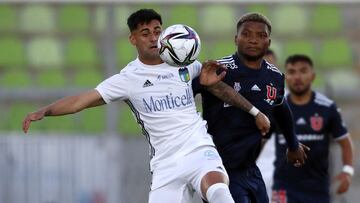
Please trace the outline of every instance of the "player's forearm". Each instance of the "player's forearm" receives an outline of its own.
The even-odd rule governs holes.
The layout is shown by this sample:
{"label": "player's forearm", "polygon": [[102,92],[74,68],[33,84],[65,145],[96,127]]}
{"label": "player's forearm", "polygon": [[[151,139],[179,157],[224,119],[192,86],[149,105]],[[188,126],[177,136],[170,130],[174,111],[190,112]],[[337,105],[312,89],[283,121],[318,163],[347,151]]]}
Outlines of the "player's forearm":
{"label": "player's forearm", "polygon": [[63,115],[72,114],[78,112],[82,110],[81,106],[77,105],[77,100],[76,96],[70,96],[61,99],[49,105],[44,107],[39,110],[40,111],[44,112],[44,115],[47,116],[59,116]]}
{"label": "player's forearm", "polygon": [[353,148],[350,136],[346,137],[346,138],[339,141],[338,141],[341,147],[342,157],[343,165],[346,165],[353,166]]}
{"label": "player's forearm", "polygon": [[275,107],[273,112],[274,118],[278,124],[281,130],[284,135],[284,137],[290,150],[293,151],[297,149],[299,145],[299,142],[296,135],[293,122],[292,114],[290,109],[286,101],[285,101],[280,105]]}
{"label": "player's forearm", "polygon": [[245,98],[231,87],[225,83],[221,81],[216,84],[211,86],[207,86],[206,89],[214,95],[226,103],[237,107],[247,112],[249,112],[253,105]]}
{"label": "player's forearm", "polygon": [[66,97],[59,100],[39,110],[39,111],[43,111],[45,116],[58,116],[77,113],[78,112],[86,108],[92,107],[100,105],[105,104],[101,97],[97,95],[98,93],[93,91],[96,91],[94,90],[87,92],[78,95]]}

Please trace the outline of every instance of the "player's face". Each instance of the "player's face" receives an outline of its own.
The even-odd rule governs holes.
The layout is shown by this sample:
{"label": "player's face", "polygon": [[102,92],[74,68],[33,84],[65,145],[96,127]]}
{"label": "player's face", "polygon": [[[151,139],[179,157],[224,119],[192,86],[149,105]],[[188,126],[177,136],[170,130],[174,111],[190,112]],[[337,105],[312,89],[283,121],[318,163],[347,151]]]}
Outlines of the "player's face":
{"label": "player's face", "polygon": [[237,34],[235,37],[235,43],[238,48],[238,53],[243,56],[246,60],[253,61],[259,60],[264,56],[266,51],[269,47],[271,42],[269,32],[267,27],[265,23],[251,21],[247,21],[240,26]]}
{"label": "player's face", "polygon": [[159,54],[159,50],[157,47],[157,41],[162,30],[161,23],[157,20],[153,20],[146,24],[140,24],[138,25],[136,30],[132,31],[129,38],[131,43],[135,46],[136,46],[138,53],[140,59],[144,62],[150,65],[160,63],[161,61]]}
{"label": "player's face", "polygon": [[286,82],[291,93],[295,94],[300,96],[310,91],[312,82],[315,78],[315,74],[313,69],[310,64],[309,64],[305,62],[299,61],[293,64],[287,64],[286,67]]}

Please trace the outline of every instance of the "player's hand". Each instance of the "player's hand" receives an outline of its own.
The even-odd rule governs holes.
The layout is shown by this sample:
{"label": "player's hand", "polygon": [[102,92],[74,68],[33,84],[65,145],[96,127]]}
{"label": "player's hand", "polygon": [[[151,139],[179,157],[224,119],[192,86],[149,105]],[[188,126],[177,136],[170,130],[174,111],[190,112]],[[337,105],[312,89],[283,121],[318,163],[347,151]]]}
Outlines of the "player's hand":
{"label": "player's hand", "polygon": [[288,149],[286,153],[287,153],[287,158],[288,162],[293,163],[295,167],[299,167],[305,164],[305,161],[307,158],[306,152],[311,150],[310,149],[310,148],[305,145],[301,143],[299,143],[299,148],[294,151],[292,151]]}
{"label": "player's hand", "polygon": [[24,119],[22,123],[22,128],[24,133],[27,133],[28,130],[32,121],[35,121],[43,119],[45,115],[45,110],[40,110],[40,111],[29,113]]}
{"label": "player's hand", "polygon": [[337,190],[337,194],[341,194],[346,192],[346,190],[347,192],[351,183],[351,178],[352,178],[350,174],[343,172],[342,172],[336,176],[335,179],[336,181],[340,182],[338,187]]}
{"label": "player's hand", "polygon": [[260,131],[263,136],[264,136],[269,132],[270,128],[270,121],[266,115],[261,112],[259,112],[255,117],[255,121],[256,125]]}
{"label": "player's hand", "polygon": [[[226,73],[226,67],[218,62],[209,60],[203,63],[200,75],[200,84],[206,86],[210,86],[215,84],[219,82],[225,77]],[[220,74],[217,73],[220,72]]]}

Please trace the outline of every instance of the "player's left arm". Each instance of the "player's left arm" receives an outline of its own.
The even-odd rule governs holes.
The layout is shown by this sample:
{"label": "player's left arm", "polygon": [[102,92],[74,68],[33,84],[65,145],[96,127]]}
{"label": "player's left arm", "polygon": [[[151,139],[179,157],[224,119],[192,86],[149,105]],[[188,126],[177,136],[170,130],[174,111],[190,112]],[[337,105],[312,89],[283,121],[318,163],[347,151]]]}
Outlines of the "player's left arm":
{"label": "player's left arm", "polygon": [[352,176],[354,175],[353,160],[353,151],[352,142],[350,136],[347,136],[346,138],[336,141],[340,144],[342,156],[343,168],[341,172],[334,178],[341,183],[338,185],[337,193],[340,194],[345,193],[349,189],[351,182]]}
{"label": "player's left arm", "polygon": [[310,148],[300,143],[297,138],[294,125],[292,112],[285,98],[284,83],[285,77],[282,73],[281,78],[280,89],[279,94],[276,99],[273,110],[273,116],[275,120],[283,134],[288,146],[287,154],[287,158],[289,162],[294,163],[294,166],[298,167],[304,164],[307,157],[305,152],[310,150]]}
{"label": "player's left arm", "polygon": [[298,167],[304,164],[307,157],[305,152],[310,150],[310,148],[300,143],[297,138],[295,132],[292,113],[288,104],[285,99],[280,104],[274,107],[273,112],[273,116],[280,129],[282,132],[287,143],[288,148],[287,153],[287,158],[289,162],[294,163],[294,166]]}
{"label": "player's left arm", "polygon": [[348,190],[351,183],[352,176],[354,175],[353,160],[353,147],[351,137],[346,128],[341,116],[340,111],[335,104],[331,107],[332,113],[330,127],[330,131],[334,138],[339,144],[341,149],[343,166],[342,171],[334,179],[340,182],[336,193],[340,194],[344,193]]}
{"label": "player's left arm", "polygon": [[270,128],[270,122],[267,116],[261,112],[254,106],[244,97],[224,82],[222,80],[226,74],[226,67],[219,63],[215,61],[207,61],[202,64],[201,72],[199,77],[200,83],[208,91],[220,99],[225,102],[241,109],[249,113],[255,117],[255,122],[258,128],[264,136],[269,132]]}

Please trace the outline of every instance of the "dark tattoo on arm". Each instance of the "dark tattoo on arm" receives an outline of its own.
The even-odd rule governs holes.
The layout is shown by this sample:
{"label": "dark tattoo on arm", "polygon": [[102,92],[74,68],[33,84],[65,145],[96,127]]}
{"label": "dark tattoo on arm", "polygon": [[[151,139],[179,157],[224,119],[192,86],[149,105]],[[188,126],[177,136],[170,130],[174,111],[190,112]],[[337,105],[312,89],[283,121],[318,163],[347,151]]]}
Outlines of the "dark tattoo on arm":
{"label": "dark tattoo on arm", "polygon": [[52,111],[51,110],[47,110],[45,113],[45,116],[51,116],[52,115]]}
{"label": "dark tattoo on arm", "polygon": [[249,101],[231,87],[225,83],[221,81],[216,84],[211,86],[206,87],[207,90],[220,99],[224,102],[242,109],[243,110],[247,112],[251,111],[250,110],[253,106]]}

